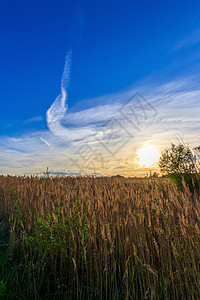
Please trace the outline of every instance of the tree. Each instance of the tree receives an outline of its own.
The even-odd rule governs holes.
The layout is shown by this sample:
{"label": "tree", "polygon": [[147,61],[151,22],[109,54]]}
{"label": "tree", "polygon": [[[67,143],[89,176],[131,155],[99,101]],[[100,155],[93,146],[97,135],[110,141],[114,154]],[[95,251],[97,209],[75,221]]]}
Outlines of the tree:
{"label": "tree", "polygon": [[196,156],[191,150],[189,147],[184,144],[182,144],[176,145],[172,143],[170,149],[164,151],[161,155],[159,162],[159,166],[162,173],[167,175],[177,173],[181,173],[188,174],[197,173]]}
{"label": "tree", "polygon": [[198,172],[200,173],[200,146],[196,147],[195,146],[194,150],[196,157],[196,164]]}

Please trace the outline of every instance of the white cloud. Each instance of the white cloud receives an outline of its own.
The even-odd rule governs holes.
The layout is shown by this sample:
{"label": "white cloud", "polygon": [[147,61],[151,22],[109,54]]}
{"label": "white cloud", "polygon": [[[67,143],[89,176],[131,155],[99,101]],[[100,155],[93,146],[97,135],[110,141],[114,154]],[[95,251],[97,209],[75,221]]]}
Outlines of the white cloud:
{"label": "white cloud", "polygon": [[[157,109],[157,115],[147,102],[145,112],[137,105],[131,106],[128,104],[124,110],[122,107],[135,93],[134,89],[115,94],[107,95],[89,100],[88,102],[96,105],[92,105],[86,109],[67,113],[67,86],[69,83],[70,66],[71,62],[70,54],[68,54],[61,82],[61,92],[51,106],[47,112],[47,123],[49,130],[38,131],[30,134],[17,137],[0,137],[0,154],[2,158],[0,165],[0,173],[7,174],[42,173],[48,165],[55,172],[79,173],[80,169],[77,165],[86,162],[85,168],[86,172],[91,173],[95,171],[104,175],[110,175],[118,173],[131,175],[136,174],[144,174],[148,171],[137,164],[137,152],[147,141],[151,144],[157,145],[160,150],[168,146],[172,140],[180,136],[187,137],[192,146],[198,145],[200,123],[199,119],[200,111],[200,89],[190,90],[190,84],[191,78],[184,78],[178,79],[157,87],[140,86],[140,90],[145,92],[146,100]],[[103,130],[108,128],[111,119],[113,122],[113,133],[114,139],[108,139],[106,144],[104,140]],[[95,156],[95,167],[89,159],[92,155]],[[103,158],[103,164],[100,158],[101,155]],[[76,162],[72,163],[71,158]],[[140,113],[136,117],[135,113]],[[115,151],[121,146],[120,150]]]}
{"label": "white cloud", "polygon": [[67,54],[63,73],[61,80],[61,92],[57,97],[51,106],[48,110],[46,114],[47,120],[47,124],[49,129],[54,135],[59,136],[63,136],[67,137],[69,136],[69,132],[67,128],[63,127],[61,124],[61,122],[65,115],[68,107],[66,102],[67,98],[67,87],[69,83],[70,79],[71,58],[71,51]]}
{"label": "white cloud", "polygon": [[44,138],[40,137],[40,140],[43,142],[49,147],[53,149],[53,148],[48,141],[47,142]]}
{"label": "white cloud", "polygon": [[33,123],[42,121],[44,119],[40,116],[35,116],[35,117],[28,119],[24,121],[25,125],[27,123]]}

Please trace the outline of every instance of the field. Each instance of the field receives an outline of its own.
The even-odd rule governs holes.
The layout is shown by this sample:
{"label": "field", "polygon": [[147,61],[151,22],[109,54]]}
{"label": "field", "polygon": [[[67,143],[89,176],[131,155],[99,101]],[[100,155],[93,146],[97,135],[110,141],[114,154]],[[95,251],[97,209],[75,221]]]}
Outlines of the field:
{"label": "field", "polygon": [[200,191],[191,192],[183,182],[183,188],[179,188],[166,178],[144,178],[102,177],[98,178],[88,177],[56,177],[52,178],[0,176],[0,299],[113,299],[200,299]]}

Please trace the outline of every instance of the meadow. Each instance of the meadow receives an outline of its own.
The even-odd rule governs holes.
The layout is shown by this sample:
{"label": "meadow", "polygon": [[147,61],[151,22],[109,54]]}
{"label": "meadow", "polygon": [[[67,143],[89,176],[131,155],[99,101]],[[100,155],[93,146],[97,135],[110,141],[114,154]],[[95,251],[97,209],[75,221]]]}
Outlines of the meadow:
{"label": "meadow", "polygon": [[34,177],[0,176],[0,299],[115,299],[200,299],[200,195],[199,190],[190,191],[185,182],[181,188],[176,185],[167,178],[141,178],[105,177]]}

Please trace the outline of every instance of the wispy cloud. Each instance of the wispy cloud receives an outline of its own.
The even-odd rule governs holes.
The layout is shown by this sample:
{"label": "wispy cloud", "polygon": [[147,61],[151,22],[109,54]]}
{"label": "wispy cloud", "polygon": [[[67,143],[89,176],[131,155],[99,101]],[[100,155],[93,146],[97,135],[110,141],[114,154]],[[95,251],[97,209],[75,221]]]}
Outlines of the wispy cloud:
{"label": "wispy cloud", "polygon": [[[144,175],[149,170],[140,166],[137,151],[147,143],[157,145],[160,151],[167,146],[172,140],[185,135],[193,144],[197,143],[197,132],[200,128],[200,123],[199,119],[200,111],[199,103],[200,99],[200,89],[196,88],[191,90],[191,84],[194,78],[181,78],[156,86],[141,85],[138,89],[145,92],[144,104],[145,109],[140,106],[136,97],[130,105],[129,100],[136,93],[135,89],[130,89],[119,93],[106,95],[88,100],[90,107],[77,111],[68,111],[68,100],[67,89],[70,82],[71,52],[67,56],[61,81],[61,92],[46,113],[48,130],[37,131],[16,138],[6,137],[0,137],[0,155],[5,158],[0,163],[0,173],[5,174],[43,173],[48,165],[54,173],[77,174],[81,172],[83,163],[85,172],[106,175],[114,175],[118,173],[125,175]],[[28,123],[42,121],[40,117],[35,117],[24,121]],[[106,134],[110,129],[110,136],[105,140]],[[90,156],[94,156],[93,162]]]}
{"label": "wispy cloud", "polygon": [[36,116],[32,118],[30,118],[24,121],[24,124],[31,123],[39,122],[43,120],[44,119],[40,116]]}
{"label": "wispy cloud", "polygon": [[[36,132],[16,138],[6,137],[0,137],[0,156],[2,157],[0,165],[0,173],[7,174],[42,173],[48,165],[53,172],[80,173],[80,168],[69,159],[72,158],[78,163],[83,161],[83,149],[91,149],[95,153],[100,153],[104,159],[104,165],[96,164],[96,172],[105,175],[114,175],[118,173],[125,175],[139,175],[148,173],[148,169],[140,166],[138,162],[137,154],[138,150],[144,146],[147,141],[151,144],[157,145],[160,151],[166,147],[180,136],[187,138],[192,147],[200,143],[199,139],[200,123],[199,119],[200,111],[200,89],[192,90],[188,89],[188,84],[186,79],[181,81],[180,79],[160,86],[154,87],[153,91],[144,86],[139,89],[144,90],[146,98],[157,110],[157,115],[153,118],[153,113],[147,110],[148,118],[140,122],[139,130],[136,130],[132,124],[121,115],[120,110],[122,106],[135,92],[133,89],[113,95],[104,95],[104,102],[108,104],[93,106],[80,111],[65,113],[63,116],[62,123],[59,119],[59,126],[67,127],[68,136],[54,134],[58,131],[45,130]],[[133,135],[128,139],[126,144],[114,155],[111,155],[103,145],[99,141],[96,136],[107,124],[113,118],[119,120],[125,129]],[[127,138],[127,133],[119,128],[114,128],[115,138],[111,144],[111,147],[117,147],[119,143]],[[88,173],[94,173],[93,164],[87,161],[85,169]],[[97,103],[94,98],[89,103]],[[84,129],[84,133],[79,128]]]}
{"label": "wispy cloud", "polygon": [[63,74],[61,80],[61,92],[57,97],[51,106],[48,110],[46,114],[47,120],[47,124],[49,129],[53,134],[57,136],[68,137],[69,133],[68,129],[61,125],[61,121],[62,121],[66,113],[68,106],[66,102],[67,100],[67,89],[70,79],[71,59],[71,50],[67,55],[66,57],[64,69]]}
{"label": "wispy cloud", "polygon": [[196,29],[196,30],[191,33],[191,32],[180,40],[180,42],[179,40],[173,48],[172,51],[178,51],[186,47],[190,47],[198,44],[199,42],[200,44],[200,29]]}
{"label": "wispy cloud", "polygon": [[65,120],[68,107],[67,100],[68,97],[67,90],[70,80],[71,58],[72,52],[71,54],[71,51],[67,54],[63,73],[61,80],[61,92],[57,97],[51,106],[47,111],[46,116],[47,121],[47,125],[51,133],[56,136],[61,138],[66,141],[77,140],[75,139],[79,140],[81,136],[86,138],[86,137],[93,134],[93,128],[89,127],[82,127],[77,129],[73,128],[73,136],[71,129],[70,129],[65,126],[63,126],[63,121]]}
{"label": "wispy cloud", "polygon": [[53,148],[48,141],[47,142],[44,138],[40,137],[40,140],[43,142],[49,147],[53,149]]}

